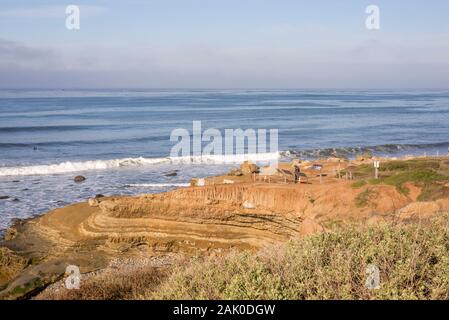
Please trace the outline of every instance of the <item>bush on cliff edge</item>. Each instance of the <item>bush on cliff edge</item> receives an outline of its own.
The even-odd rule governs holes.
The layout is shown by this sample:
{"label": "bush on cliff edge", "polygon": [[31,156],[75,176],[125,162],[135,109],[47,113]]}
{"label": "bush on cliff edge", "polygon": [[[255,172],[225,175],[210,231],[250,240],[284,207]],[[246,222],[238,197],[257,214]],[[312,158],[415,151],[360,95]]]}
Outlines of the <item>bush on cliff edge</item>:
{"label": "bush on cliff edge", "polygon": [[[324,233],[289,243],[282,247],[266,249],[255,255],[248,253],[236,253],[226,256],[216,256],[194,261],[187,266],[178,266],[172,274],[156,291],[143,294],[140,298],[181,299],[449,299],[449,229],[445,219],[428,225],[378,226],[363,230],[357,229],[341,230],[334,233]],[[380,288],[376,290],[368,289],[365,284],[368,275],[365,270],[370,263],[376,265],[380,272]]]}

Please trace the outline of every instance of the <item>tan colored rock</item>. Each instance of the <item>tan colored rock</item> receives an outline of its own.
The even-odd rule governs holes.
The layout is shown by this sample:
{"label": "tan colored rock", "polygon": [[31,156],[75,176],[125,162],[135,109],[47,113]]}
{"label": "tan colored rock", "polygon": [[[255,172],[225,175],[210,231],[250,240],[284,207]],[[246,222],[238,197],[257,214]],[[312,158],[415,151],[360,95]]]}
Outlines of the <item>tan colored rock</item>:
{"label": "tan colored rock", "polygon": [[236,168],[234,169],[233,169],[227,174],[230,176],[242,176],[243,174],[241,170]]}
{"label": "tan colored rock", "polygon": [[259,172],[259,167],[255,164],[249,161],[245,161],[245,162],[241,164],[240,169],[241,172],[245,175],[246,175]]}
{"label": "tan colored rock", "polygon": [[92,207],[98,207],[100,203],[100,200],[97,198],[92,198],[88,200],[88,204]]}

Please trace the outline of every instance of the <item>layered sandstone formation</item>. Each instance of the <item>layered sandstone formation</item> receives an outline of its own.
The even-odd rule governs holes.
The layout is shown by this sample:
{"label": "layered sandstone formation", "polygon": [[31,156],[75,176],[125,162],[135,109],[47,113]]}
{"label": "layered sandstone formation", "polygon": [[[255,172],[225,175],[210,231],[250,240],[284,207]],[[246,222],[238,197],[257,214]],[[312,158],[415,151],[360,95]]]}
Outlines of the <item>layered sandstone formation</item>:
{"label": "layered sandstone formation", "polygon": [[[413,184],[406,185],[410,191],[408,195],[400,194],[395,186],[379,184],[353,188],[353,181],[336,179],[334,175],[327,174],[320,183],[320,179],[308,172],[312,182],[302,184],[282,183],[282,179],[271,183],[262,182],[251,175],[215,177],[212,184],[208,183],[204,186],[184,188],[161,194],[126,197],[104,197],[54,210],[41,217],[16,224],[9,232],[0,254],[0,286],[7,286],[0,295],[13,298],[29,292],[28,288],[43,286],[62,276],[67,265],[78,265],[83,273],[103,268],[115,257],[127,258],[155,256],[169,254],[191,255],[214,250],[225,250],[230,248],[257,249],[267,245],[326,230],[331,224],[370,223],[425,217],[449,209],[449,199],[422,203],[415,201],[421,189]],[[373,196],[365,197],[363,206],[358,205],[359,196],[368,191]]]}

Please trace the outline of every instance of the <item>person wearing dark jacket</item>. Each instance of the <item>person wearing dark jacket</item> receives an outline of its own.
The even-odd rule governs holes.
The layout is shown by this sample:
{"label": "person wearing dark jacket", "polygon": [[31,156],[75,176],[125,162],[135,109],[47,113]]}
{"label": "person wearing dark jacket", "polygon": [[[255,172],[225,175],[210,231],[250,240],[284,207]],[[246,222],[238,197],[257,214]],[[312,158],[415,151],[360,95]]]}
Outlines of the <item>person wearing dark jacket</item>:
{"label": "person wearing dark jacket", "polygon": [[295,184],[299,182],[300,182],[300,176],[301,170],[299,164],[294,164],[294,182]]}

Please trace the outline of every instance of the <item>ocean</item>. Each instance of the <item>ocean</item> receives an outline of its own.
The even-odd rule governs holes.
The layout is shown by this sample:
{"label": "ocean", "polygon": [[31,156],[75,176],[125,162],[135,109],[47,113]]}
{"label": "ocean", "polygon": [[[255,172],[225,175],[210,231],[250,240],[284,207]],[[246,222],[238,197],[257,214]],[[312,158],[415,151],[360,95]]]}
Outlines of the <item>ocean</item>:
{"label": "ocean", "polygon": [[[449,145],[449,91],[314,90],[1,90],[0,95],[0,199],[0,229],[4,229],[15,218],[28,218],[67,204],[85,200],[98,194],[117,195],[160,192],[187,185],[191,178],[223,173],[236,165],[237,158],[229,157],[222,163],[201,162],[196,159],[179,160],[168,157],[175,142],[169,140],[172,129],[183,128],[192,131],[192,121],[201,121],[203,129],[216,128],[222,132],[226,129],[278,129],[280,158],[296,157],[313,158],[335,153],[349,157],[365,151],[391,156],[447,154]],[[80,174],[88,179],[79,185],[73,181],[73,177]],[[178,170],[176,176],[167,176],[172,170]],[[270,153],[266,158],[259,156],[262,161],[274,156]]]}

